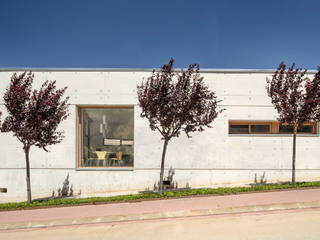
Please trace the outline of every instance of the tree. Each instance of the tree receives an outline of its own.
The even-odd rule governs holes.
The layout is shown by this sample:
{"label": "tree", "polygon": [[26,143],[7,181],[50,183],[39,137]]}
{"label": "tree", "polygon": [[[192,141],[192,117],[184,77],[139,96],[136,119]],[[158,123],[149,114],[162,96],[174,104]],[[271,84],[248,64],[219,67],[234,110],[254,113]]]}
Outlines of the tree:
{"label": "tree", "polygon": [[13,134],[23,145],[23,149],[25,154],[26,166],[27,202],[31,202],[30,165],[29,155],[30,147],[34,145],[47,151],[46,147],[58,143],[62,141],[63,137],[63,132],[56,131],[59,123],[67,118],[68,114],[67,110],[69,97],[62,99],[67,87],[56,90],[56,81],[48,81],[44,82],[39,90],[32,90],[32,85],[34,76],[31,72],[27,73],[25,72],[20,75],[14,74],[12,75],[10,85],[6,90],[4,96],[4,104],[7,110],[8,115],[0,126],[0,130],[3,132],[13,132]]}
{"label": "tree", "polygon": [[160,180],[159,187],[160,195],[163,191],[163,179],[165,158],[168,142],[174,137],[179,137],[182,130],[189,137],[191,132],[198,131],[203,131],[205,127],[211,127],[210,125],[213,121],[224,109],[218,110],[217,105],[219,102],[214,92],[207,87],[199,73],[199,64],[191,64],[188,69],[180,72],[174,71],[173,66],[174,61],[172,58],[168,64],[162,66],[159,72],[153,71],[152,75],[146,82],[142,82],[138,87],[138,96],[139,104],[142,110],[141,117],[146,117],[149,121],[149,125],[152,131],[157,130],[162,136],[162,140],[164,140],[161,162]]}
{"label": "tree", "polygon": [[293,143],[292,166],[292,184],[295,184],[295,174],[296,152],[296,137],[299,127],[301,127],[304,122],[315,121],[319,121],[320,117],[320,68],[311,81],[306,75],[306,70],[302,70],[298,68],[295,68],[295,64],[294,64],[286,70],[286,65],[282,62],[274,73],[271,80],[267,78],[267,92],[269,97],[271,97],[271,101],[278,113],[279,114],[278,119],[280,123],[285,123],[291,125],[293,128]]}

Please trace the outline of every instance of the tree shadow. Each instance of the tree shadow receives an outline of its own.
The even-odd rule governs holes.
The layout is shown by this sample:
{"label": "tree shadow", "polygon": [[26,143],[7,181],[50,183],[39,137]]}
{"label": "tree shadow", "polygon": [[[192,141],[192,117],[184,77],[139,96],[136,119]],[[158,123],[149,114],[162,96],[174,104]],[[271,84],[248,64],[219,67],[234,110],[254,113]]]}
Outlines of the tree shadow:
{"label": "tree shadow", "polygon": [[258,176],[256,172],[254,178],[254,183],[250,184],[251,186],[255,186],[266,185],[267,183],[267,179],[265,178],[265,174],[266,174],[264,170],[263,174],[259,177],[259,181],[258,178]]}
{"label": "tree shadow", "polygon": [[[50,200],[66,198],[74,197],[74,192],[72,183],[70,186],[69,176],[69,172],[62,184],[62,187],[58,188],[55,192],[55,190],[53,190],[51,196],[49,197],[39,198],[33,200],[35,201],[39,201]],[[79,190],[79,195],[81,194],[81,190]]]}
{"label": "tree shadow", "polygon": [[[164,178],[163,183],[163,187],[164,191],[180,191],[190,189],[189,184],[188,182],[185,187],[181,188],[179,188],[178,183],[177,181],[174,181],[175,170],[171,167],[170,166],[167,177]],[[149,187],[144,190],[145,191],[141,191],[138,193],[154,193],[159,191],[160,182],[159,181],[153,184],[153,190],[149,190],[151,189]]]}
{"label": "tree shadow", "polygon": [[[73,185],[70,186],[69,179],[69,174],[67,174],[67,176],[63,183],[62,188],[59,188],[57,192],[58,197],[64,198],[63,197],[73,196]],[[54,190],[53,192],[53,198],[54,196]]]}

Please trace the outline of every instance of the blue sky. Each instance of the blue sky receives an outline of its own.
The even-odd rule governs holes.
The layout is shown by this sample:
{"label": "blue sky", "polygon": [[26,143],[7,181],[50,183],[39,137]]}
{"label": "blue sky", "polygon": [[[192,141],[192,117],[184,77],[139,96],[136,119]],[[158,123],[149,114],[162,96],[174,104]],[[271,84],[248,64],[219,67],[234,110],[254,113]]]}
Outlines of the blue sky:
{"label": "blue sky", "polygon": [[192,63],[199,63],[201,68],[239,68],[252,69],[275,68],[282,60],[288,63],[296,62],[299,67],[314,69],[320,64],[320,33],[319,29],[320,17],[319,11],[320,1],[275,0],[193,1],[165,0],[161,1],[146,0],[109,0],[1,0],[0,11],[0,67],[92,67],[121,68],[158,68],[172,57],[176,60],[175,67],[186,67]]}

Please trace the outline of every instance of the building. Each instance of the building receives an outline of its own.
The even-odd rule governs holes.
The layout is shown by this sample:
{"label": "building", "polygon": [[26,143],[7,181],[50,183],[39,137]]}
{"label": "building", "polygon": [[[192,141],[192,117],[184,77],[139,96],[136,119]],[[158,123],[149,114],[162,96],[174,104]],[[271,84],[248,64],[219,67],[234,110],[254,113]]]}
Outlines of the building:
{"label": "building", "polygon": [[[49,147],[50,153],[34,147],[30,150],[32,198],[48,197],[62,190],[64,182],[67,178],[74,195],[89,196],[121,194],[153,189],[159,178],[161,153],[163,144],[159,133],[150,131],[147,119],[140,118],[140,110],[137,100],[136,88],[138,83],[151,75],[151,69],[32,69],[35,75],[34,88],[38,88],[46,80],[56,80],[59,88],[69,86],[66,95],[70,96],[70,117],[61,124],[61,130],[65,132],[65,138],[62,143]],[[208,70],[200,71],[206,82],[222,101],[219,105],[226,109],[212,124],[213,128],[207,129],[201,133],[192,133],[192,138],[188,139],[184,134],[169,143],[166,158],[166,177],[170,168],[174,169],[173,180],[178,187],[205,187],[253,184],[261,182],[272,182],[289,181],[291,177],[292,137],[288,126],[280,126],[276,119],[277,114],[266,93],[266,77],[271,76],[272,70]],[[26,200],[25,163],[24,153],[20,142],[9,133],[0,133],[0,188],[6,188],[8,193],[0,193],[0,202],[21,201]],[[320,142],[318,125],[314,123],[306,123],[297,137],[297,181],[305,181],[320,180]],[[0,110],[5,113],[2,97],[13,72],[21,72],[25,69],[0,69]]]}

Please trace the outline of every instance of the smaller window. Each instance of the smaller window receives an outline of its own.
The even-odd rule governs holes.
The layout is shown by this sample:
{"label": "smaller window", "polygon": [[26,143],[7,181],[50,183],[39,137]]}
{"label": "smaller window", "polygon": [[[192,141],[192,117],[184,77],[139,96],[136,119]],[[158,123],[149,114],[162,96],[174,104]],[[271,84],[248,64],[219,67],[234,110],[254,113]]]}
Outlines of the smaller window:
{"label": "smaller window", "polygon": [[[229,121],[229,134],[292,134],[293,132],[293,126],[285,123],[283,124],[278,123],[280,122],[274,121]],[[305,122],[302,126],[298,128],[298,134],[316,134],[317,132],[317,123],[315,122]]]}
{"label": "smaller window", "polygon": [[[314,131],[314,127],[313,125],[305,124],[303,126],[299,127],[297,131],[298,133],[307,134],[312,134]],[[293,132],[293,126],[291,125],[280,125],[279,128],[279,133],[287,133],[292,134]]]}
{"label": "smaller window", "polygon": [[280,125],[279,128],[279,133],[293,133],[293,126],[289,125]]}
{"label": "smaller window", "polygon": [[239,121],[231,122],[230,120],[229,125],[229,134],[266,134],[270,133],[270,124],[269,124],[265,122],[237,122]]}
{"label": "smaller window", "polygon": [[270,126],[268,125],[251,125],[251,133],[270,133]]}
{"label": "smaller window", "polygon": [[307,133],[312,134],[313,132],[313,126],[311,125],[304,125],[300,128],[298,128],[298,133]]}
{"label": "smaller window", "polygon": [[232,134],[248,134],[249,132],[249,125],[230,125],[229,133]]}

